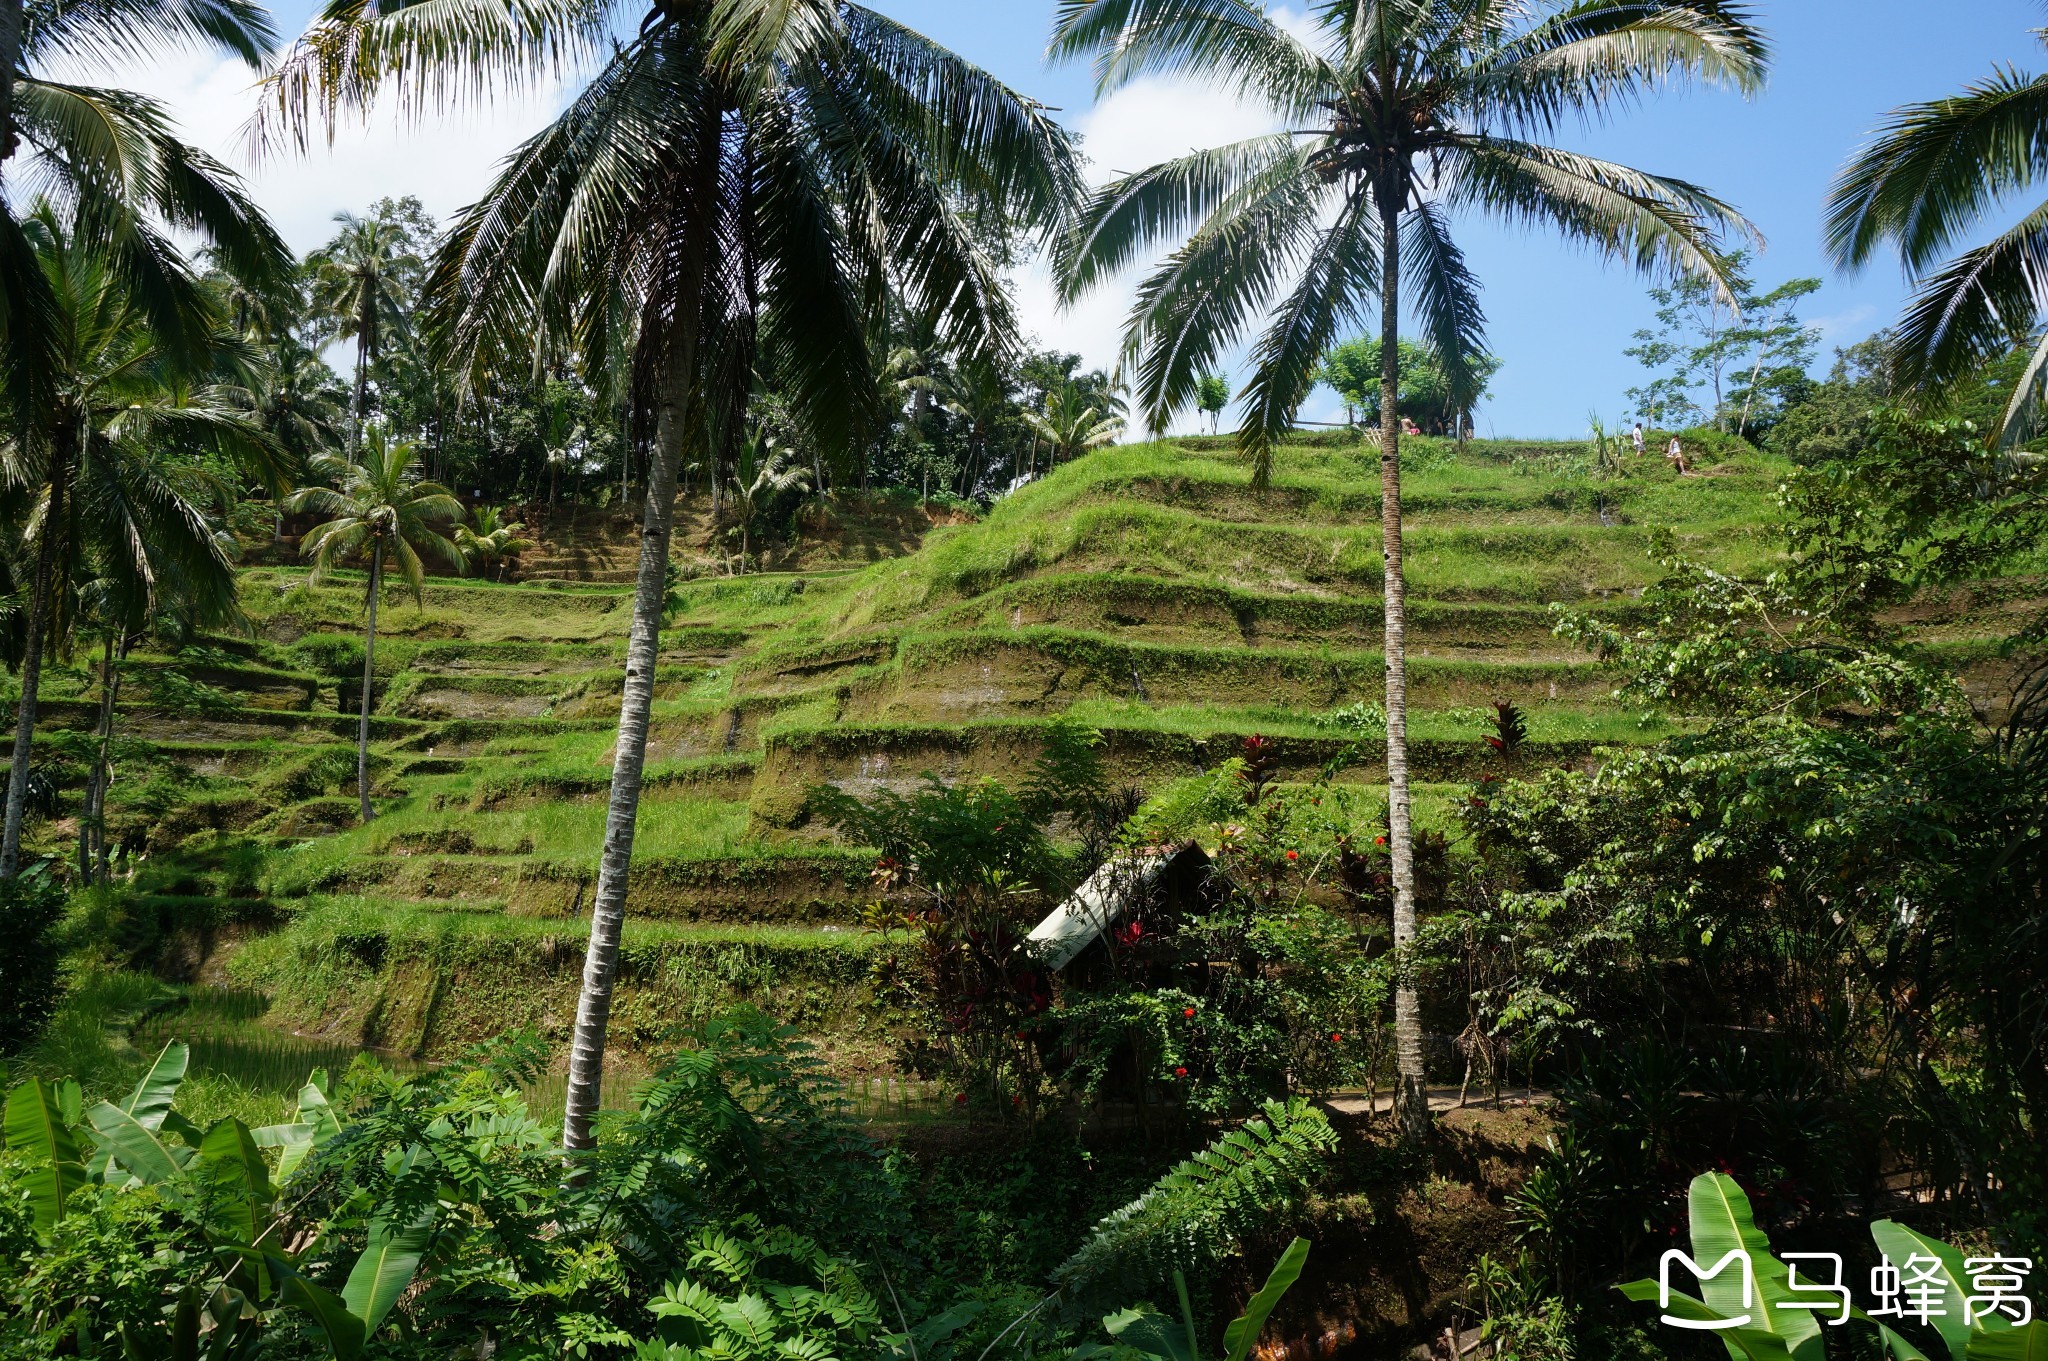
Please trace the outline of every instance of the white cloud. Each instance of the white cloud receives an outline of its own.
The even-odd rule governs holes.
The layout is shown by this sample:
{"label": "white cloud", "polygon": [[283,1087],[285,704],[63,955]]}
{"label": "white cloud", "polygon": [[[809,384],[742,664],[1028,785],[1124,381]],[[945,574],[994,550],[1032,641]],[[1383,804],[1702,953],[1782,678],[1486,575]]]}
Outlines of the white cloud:
{"label": "white cloud", "polygon": [[182,136],[238,170],[292,247],[301,252],[323,243],[332,233],[332,217],[338,210],[361,210],[378,197],[417,194],[431,213],[442,221],[480,195],[500,159],[545,123],[559,105],[556,89],[471,107],[447,117],[402,121],[394,111],[379,108],[365,126],[340,130],[331,148],[321,143],[304,155],[281,155],[252,167],[241,132],[258,104],[254,74],[243,64],[199,52],[155,53],[126,67],[76,72],[75,78],[133,90],[161,100],[173,114]]}
{"label": "white cloud", "polygon": [[[1195,151],[1274,132],[1282,126],[1275,112],[1194,81],[1150,77],[1137,80],[1104,98],[1076,121],[1092,184],[1098,184]],[[1042,260],[1025,267],[1018,279],[1018,306],[1024,329],[1047,347],[1079,354],[1087,367],[1114,368],[1119,356],[1123,324],[1144,268],[1131,271],[1099,287],[1070,308],[1060,309],[1047,265]],[[1192,433],[1199,427],[1199,413],[1189,412],[1177,422],[1174,433]],[[1144,434],[1133,426],[1133,439]]]}
{"label": "white cloud", "polygon": [[1831,343],[1862,339],[1871,329],[1870,323],[1878,316],[1877,308],[1860,304],[1838,313],[1811,319],[1808,324],[1820,331],[1824,340]]}

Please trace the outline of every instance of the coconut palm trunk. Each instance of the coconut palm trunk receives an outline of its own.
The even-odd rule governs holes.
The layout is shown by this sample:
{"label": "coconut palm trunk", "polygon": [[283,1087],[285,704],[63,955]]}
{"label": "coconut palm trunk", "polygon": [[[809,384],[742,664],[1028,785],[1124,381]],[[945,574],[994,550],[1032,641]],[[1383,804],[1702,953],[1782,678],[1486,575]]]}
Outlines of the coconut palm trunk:
{"label": "coconut palm trunk", "polygon": [[359,332],[354,380],[350,444],[350,458],[360,458],[362,431],[366,421],[368,402],[369,352],[366,334]]}
{"label": "coconut palm trunk", "polygon": [[1405,586],[1399,452],[1399,297],[1401,188],[1381,194],[1381,349],[1380,434],[1382,491],[1384,656],[1390,862],[1394,897],[1392,923],[1396,970],[1395,1013],[1396,1086],[1393,1105],[1398,1124],[1411,1139],[1426,1136],[1429,1125],[1419,999],[1412,975],[1412,954],[1416,930],[1411,809],[1406,726]]}
{"label": "coconut palm trunk", "polygon": [[[563,1147],[572,1151],[592,1148],[592,1121],[600,1105],[605,1042],[612,1005],[644,766],[679,474],[685,450],[698,435],[691,398],[697,355],[696,289],[684,290],[658,393],[656,437],[649,462],[642,537],[604,843],[571,1048],[564,1116]],[[701,279],[701,257],[693,270]]]}
{"label": "coconut palm trunk", "polygon": [[24,28],[24,0],[0,0],[0,164],[12,157],[19,142],[13,115],[16,73],[20,66]]}
{"label": "coconut palm trunk", "polygon": [[359,709],[358,758],[358,789],[361,821],[366,824],[372,820],[374,813],[371,803],[367,756],[370,734],[377,618],[381,590],[382,568],[385,544],[380,533],[371,537],[371,561],[366,601],[366,634],[365,659]]}
{"label": "coconut palm trunk", "polygon": [[20,672],[16,731],[5,809],[4,832],[0,832],[0,879],[12,879],[18,872],[44,643],[65,521],[64,500],[68,489],[70,462],[67,441],[60,437],[51,451],[48,501],[38,553]]}
{"label": "coconut palm trunk", "polygon": [[109,633],[104,640],[101,667],[100,702],[95,733],[95,755],[86,793],[78,846],[78,867],[81,882],[90,887],[95,881],[95,861],[103,865],[106,857],[103,821],[104,799],[110,771],[110,752],[114,711],[117,700],[119,680],[114,634]]}

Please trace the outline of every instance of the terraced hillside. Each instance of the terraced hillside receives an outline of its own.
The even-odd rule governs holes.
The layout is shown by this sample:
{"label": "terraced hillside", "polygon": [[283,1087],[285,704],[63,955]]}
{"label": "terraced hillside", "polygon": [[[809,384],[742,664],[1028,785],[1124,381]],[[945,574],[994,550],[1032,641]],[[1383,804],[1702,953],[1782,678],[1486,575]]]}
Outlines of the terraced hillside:
{"label": "terraced hillside", "polygon": [[[663,650],[616,1033],[626,1046],[653,1042],[667,1026],[745,995],[820,1035],[849,1070],[885,1064],[891,1018],[867,999],[871,939],[858,928],[872,857],[803,822],[804,790],[822,780],[861,790],[1014,770],[1034,756],[1047,720],[1070,713],[1101,729],[1116,778],[1148,789],[1231,755],[1252,732],[1275,738],[1285,767],[1306,772],[1344,751],[1381,697],[1377,471],[1366,449],[1288,450],[1269,495],[1253,495],[1237,463],[1196,449],[1150,445],[1097,453],[1004,500],[981,522],[915,533],[799,545],[787,558],[805,571],[685,581]],[[351,786],[361,580],[310,590],[297,567],[252,567],[243,594],[256,634],[135,663],[122,701],[112,834],[144,859],[129,888],[146,910],[135,944],[169,967],[270,992],[275,1018],[303,1031],[414,1053],[442,1053],[517,1023],[559,1035],[572,1015],[603,815],[629,605],[616,526],[583,553],[551,552],[526,582],[432,581],[421,606],[394,592],[383,613],[374,719],[378,819],[358,828]],[[1531,763],[1584,763],[1601,744],[1651,740],[1669,729],[1615,704],[1612,677],[1550,633],[1556,601],[1630,619],[1658,569],[1649,552],[1661,532],[1684,554],[1745,572],[1770,562],[1777,464],[1758,454],[1680,481],[1657,466],[1618,480],[1589,479],[1573,446],[1419,445],[1408,482],[1414,757],[1426,821],[1482,766],[1485,705],[1509,698],[1527,713]],[[2037,584],[2018,578],[1922,605],[1915,622],[1952,649],[1989,702],[2002,680],[1984,642]],[[73,750],[95,707],[82,678],[44,711],[52,751]],[[1384,775],[1370,758],[1340,776],[1369,786]]]}

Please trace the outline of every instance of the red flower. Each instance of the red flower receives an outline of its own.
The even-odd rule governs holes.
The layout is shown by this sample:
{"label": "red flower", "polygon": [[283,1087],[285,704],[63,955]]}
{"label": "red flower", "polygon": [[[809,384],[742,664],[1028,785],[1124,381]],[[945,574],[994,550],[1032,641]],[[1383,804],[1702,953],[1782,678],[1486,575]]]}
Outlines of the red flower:
{"label": "red flower", "polygon": [[961,1105],[965,1105],[968,1099],[966,1092],[956,1094],[955,1100],[956,1104]]}
{"label": "red flower", "polygon": [[1332,1032],[1329,1040],[1333,1043],[1341,1043],[1343,1038],[1341,1032]]}
{"label": "red flower", "polygon": [[1286,851],[1286,859],[1290,861],[1298,860],[1299,856],[1298,851],[1292,850]]}
{"label": "red flower", "polygon": [[1193,1018],[1196,1013],[1196,1009],[1191,1006],[1184,1008],[1184,1017]]}
{"label": "red flower", "polygon": [[1381,846],[1385,846],[1387,843],[1387,838],[1384,836],[1379,836],[1374,839],[1374,844]]}
{"label": "red flower", "polygon": [[1014,1094],[1012,1098],[1013,1106],[1021,1105],[1022,1101],[1021,1094]]}
{"label": "red flower", "polygon": [[1174,1070],[1176,1078],[1185,1078],[1188,1074],[1188,1069],[1184,1066],[1177,1066]]}

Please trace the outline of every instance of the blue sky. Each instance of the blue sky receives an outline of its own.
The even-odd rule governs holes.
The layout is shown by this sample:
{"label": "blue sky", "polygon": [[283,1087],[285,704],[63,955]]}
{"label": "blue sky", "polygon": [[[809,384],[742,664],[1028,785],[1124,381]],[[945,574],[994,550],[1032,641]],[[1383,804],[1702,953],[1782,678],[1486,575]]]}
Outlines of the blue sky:
{"label": "blue sky", "polygon": [[[2048,18],[2036,0],[1763,0],[1755,5],[1772,37],[1777,62],[1769,90],[1751,102],[1724,92],[1669,95],[1568,140],[1578,149],[1700,182],[1742,209],[1770,240],[1756,274],[1766,284],[1807,274],[1827,279],[1807,310],[1833,343],[1849,343],[1888,322],[1905,293],[1896,269],[1879,267],[1848,281],[1827,270],[1820,240],[1821,207],[1831,175],[1882,116],[1896,104],[1948,94],[2005,62],[2036,70],[2048,62],[2030,31]],[[1478,420],[1483,435],[1573,436],[1583,433],[1593,409],[1614,422],[1639,371],[1621,352],[1651,312],[1639,279],[1538,236],[1525,237],[1469,220],[1461,237],[1484,282],[1492,348],[1505,362]],[[1052,106],[1085,137],[1101,169],[1131,170],[1158,158],[1257,129],[1258,115],[1201,90],[1148,83],[1098,107],[1085,68],[1046,69],[1041,57],[1054,0],[869,0]],[[547,100],[480,111],[450,123],[415,128],[377,127],[304,164],[265,167],[255,175],[258,192],[298,247],[316,244],[335,209],[360,207],[382,192],[416,192],[443,216],[475,196],[494,159],[546,118]],[[135,82],[168,100],[197,139],[236,159],[234,129],[248,112],[247,73],[198,59],[150,63]],[[1123,296],[1098,296],[1070,315],[1056,312],[1040,277],[1019,281],[1024,314],[1043,344],[1081,352],[1091,364],[1112,361]],[[1302,414],[1327,418],[1337,404],[1323,391]],[[298,6],[279,8],[282,28],[304,22]]]}

